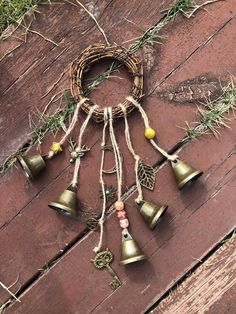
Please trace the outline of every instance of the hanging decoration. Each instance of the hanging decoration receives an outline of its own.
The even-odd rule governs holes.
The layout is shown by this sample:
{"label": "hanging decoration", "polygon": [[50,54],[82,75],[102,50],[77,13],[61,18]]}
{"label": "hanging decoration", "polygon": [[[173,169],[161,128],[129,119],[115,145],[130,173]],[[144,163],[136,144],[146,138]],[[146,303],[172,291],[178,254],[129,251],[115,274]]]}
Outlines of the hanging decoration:
{"label": "hanging decoration", "polygon": [[[89,217],[86,222],[88,228],[93,231],[99,230],[99,239],[94,248],[95,256],[92,260],[95,267],[99,269],[106,268],[114,276],[110,285],[114,290],[121,285],[121,281],[110,265],[113,259],[113,255],[109,249],[104,249],[104,226],[107,215],[111,210],[107,210],[107,201],[117,196],[114,206],[121,231],[121,258],[120,263],[124,265],[146,259],[145,255],[140,249],[138,245],[129,232],[130,218],[127,214],[122,196],[122,188],[124,175],[123,170],[123,159],[114,129],[114,121],[118,118],[123,118],[125,123],[124,133],[128,149],[133,157],[137,192],[136,205],[149,229],[154,229],[169,206],[160,204],[158,202],[148,201],[143,198],[143,187],[153,191],[155,184],[155,170],[142,159],[135,151],[130,134],[128,116],[135,108],[140,112],[144,125],[144,135],[153,147],[157,151],[167,159],[171,164],[178,188],[180,189],[198,179],[202,173],[179,159],[177,155],[168,153],[157,144],[155,131],[150,124],[147,115],[140,103],[143,93],[143,67],[139,59],[123,47],[116,45],[95,44],[84,50],[72,64],[71,68],[70,83],[71,92],[77,104],[73,117],[65,134],[59,142],[53,142],[49,151],[46,155],[18,156],[19,162],[28,178],[33,179],[46,168],[47,161],[63,151],[65,144],[76,125],[78,118],[79,111],[83,110],[87,115],[79,130],[79,134],[77,143],[70,140],[70,147],[71,157],[70,162],[74,164],[74,173],[69,186],[53,201],[49,203],[49,207],[64,215],[76,218],[80,211],[78,207],[77,196],[79,192],[79,172],[82,158],[91,150],[83,142],[84,133],[91,119],[103,124],[101,147],[101,160],[99,172],[101,191],[102,208],[100,217]],[[122,63],[132,75],[133,81],[130,95],[125,98],[124,102],[112,107],[103,108],[95,104],[89,99],[85,97],[82,85],[84,74],[92,65],[105,58],[112,58]],[[115,158],[115,165],[110,169],[104,168],[105,155],[108,151],[113,153]],[[117,188],[106,185],[104,177],[115,173],[117,180]],[[108,145],[108,136],[110,137],[111,145]]]}

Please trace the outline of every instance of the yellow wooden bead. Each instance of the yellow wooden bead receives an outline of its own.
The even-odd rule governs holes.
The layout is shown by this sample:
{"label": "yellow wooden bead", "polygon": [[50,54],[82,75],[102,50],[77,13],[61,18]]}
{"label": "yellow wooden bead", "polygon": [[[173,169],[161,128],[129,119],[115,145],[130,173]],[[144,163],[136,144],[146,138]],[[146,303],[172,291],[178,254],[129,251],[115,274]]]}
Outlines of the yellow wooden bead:
{"label": "yellow wooden bead", "polygon": [[155,130],[151,128],[147,128],[146,130],[145,128],[145,133],[144,134],[147,139],[153,139],[154,138],[156,133],[155,134]]}
{"label": "yellow wooden bead", "polygon": [[57,142],[53,142],[51,146],[51,150],[56,154],[62,151],[63,150],[61,145],[59,145],[61,144]]}

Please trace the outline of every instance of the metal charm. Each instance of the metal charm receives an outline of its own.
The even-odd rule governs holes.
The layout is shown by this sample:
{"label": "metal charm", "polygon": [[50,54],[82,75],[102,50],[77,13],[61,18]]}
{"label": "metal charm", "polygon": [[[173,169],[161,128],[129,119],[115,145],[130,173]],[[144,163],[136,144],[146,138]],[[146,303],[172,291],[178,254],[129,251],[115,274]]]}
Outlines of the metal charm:
{"label": "metal charm", "polygon": [[98,228],[98,223],[99,223],[98,219],[94,218],[89,218],[86,220],[86,224],[89,230],[94,231],[96,231]]}
{"label": "metal charm", "polygon": [[[116,173],[116,166],[115,164],[112,168],[105,170],[104,168],[103,173],[106,174],[111,174]],[[113,152],[113,147],[109,145],[105,145],[101,147],[101,150]],[[123,161],[123,157],[121,156],[122,161]]]}
{"label": "metal charm", "polygon": [[82,157],[89,151],[90,151],[90,148],[84,145],[79,149],[76,143],[71,139],[69,140],[70,150],[70,154],[71,156],[70,163],[74,163],[77,158],[81,158]]}
{"label": "metal charm", "polygon": [[[109,185],[105,185],[105,190],[106,200],[108,201],[113,200],[116,195],[117,190],[111,185],[107,186]],[[100,198],[103,199],[103,193],[101,189],[100,192]]]}
{"label": "metal charm", "polygon": [[138,178],[140,182],[140,184],[148,189],[152,190],[154,189],[155,181],[155,173],[153,167],[145,163],[144,162],[144,161],[140,159],[139,161],[138,168]]}
{"label": "metal charm", "polygon": [[[116,173],[116,166],[115,164],[112,168],[108,169],[107,170],[103,169],[103,173],[107,174],[111,174]],[[113,152],[113,147],[108,145],[105,145],[101,147],[101,150],[104,151],[109,151]]]}
{"label": "metal charm", "polygon": [[109,272],[113,277],[113,279],[111,283],[109,284],[113,290],[115,290],[119,287],[120,287],[122,283],[121,282],[119,278],[115,272],[111,267],[109,264],[112,262],[113,258],[112,252],[107,249],[108,250],[100,252],[94,257],[96,258],[91,260],[96,268],[101,269],[105,267],[106,267]]}

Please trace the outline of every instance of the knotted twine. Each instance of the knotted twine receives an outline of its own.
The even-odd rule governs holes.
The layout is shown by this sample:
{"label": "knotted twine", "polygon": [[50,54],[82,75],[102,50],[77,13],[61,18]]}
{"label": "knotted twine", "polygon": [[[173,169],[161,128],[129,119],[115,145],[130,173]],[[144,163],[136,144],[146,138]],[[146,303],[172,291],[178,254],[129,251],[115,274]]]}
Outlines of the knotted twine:
{"label": "knotted twine", "polygon": [[136,198],[136,202],[139,203],[143,200],[143,196],[141,184],[138,175],[138,170],[140,159],[141,159],[135,152],[131,141],[130,134],[129,126],[127,118],[127,113],[126,108],[122,105],[124,104],[119,104],[122,110],[124,115],[125,127],[125,136],[127,145],[130,152],[133,156],[135,161],[135,167],[136,185],[138,193],[138,197]]}
{"label": "knotted twine", "polygon": [[[78,119],[78,114],[81,107],[88,99],[87,98],[83,98],[78,102],[77,102],[76,106],[72,119],[68,128],[65,134],[61,139],[59,142],[59,145],[63,145],[73,130],[75,126]],[[48,159],[52,158],[55,154],[56,153],[52,150],[51,149],[48,153],[47,157]]]}
{"label": "knotted twine", "polygon": [[[103,134],[102,145],[105,145],[105,136],[106,128],[109,121],[109,132],[113,149],[115,160],[117,179],[117,200],[121,202],[122,188],[122,177],[123,173],[122,166],[122,158],[118,144],[115,136],[113,124],[113,118],[112,107],[109,107],[104,109],[104,123]],[[98,252],[101,250],[104,231],[105,214],[106,206],[106,200],[105,187],[103,179],[104,154],[104,149],[102,152],[102,156],[100,172],[100,182],[102,187],[103,199],[103,209],[101,217],[99,220],[100,232],[100,236],[98,245],[93,249],[93,251]]]}
{"label": "knotted twine", "polygon": [[94,247],[93,251],[97,253],[98,252],[101,250],[103,237],[104,231],[105,214],[106,208],[106,196],[104,178],[103,180],[104,163],[105,151],[103,148],[105,147],[106,143],[106,131],[108,124],[108,111],[106,107],[104,110],[104,124],[102,136],[101,149],[102,150],[100,172],[100,181],[103,199],[103,203],[102,214],[100,218],[98,223],[100,227],[100,235],[98,245],[95,247]]}
{"label": "knotted twine", "polygon": [[[81,151],[82,147],[82,138],[86,128],[91,118],[94,111],[97,107],[97,105],[95,105],[91,107],[89,112],[87,116],[80,129],[78,141],[77,146],[78,146],[78,150]],[[81,155],[79,155],[75,162],[74,172],[72,181],[71,182],[71,186],[75,188],[76,186],[77,188],[78,181],[78,177],[80,166],[81,159]]]}

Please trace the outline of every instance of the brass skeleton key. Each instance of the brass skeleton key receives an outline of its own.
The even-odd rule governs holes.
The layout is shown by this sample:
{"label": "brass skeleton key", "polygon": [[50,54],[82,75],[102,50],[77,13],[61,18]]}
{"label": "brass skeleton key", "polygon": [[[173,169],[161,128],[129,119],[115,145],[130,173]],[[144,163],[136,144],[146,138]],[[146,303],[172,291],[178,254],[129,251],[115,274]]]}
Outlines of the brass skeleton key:
{"label": "brass skeleton key", "polygon": [[111,252],[107,249],[108,250],[97,253],[94,260],[91,260],[96,268],[101,269],[105,267],[106,267],[109,272],[113,277],[113,279],[111,283],[109,284],[113,290],[115,290],[119,287],[120,287],[122,283],[116,273],[109,264],[112,262],[113,258],[113,256]]}

